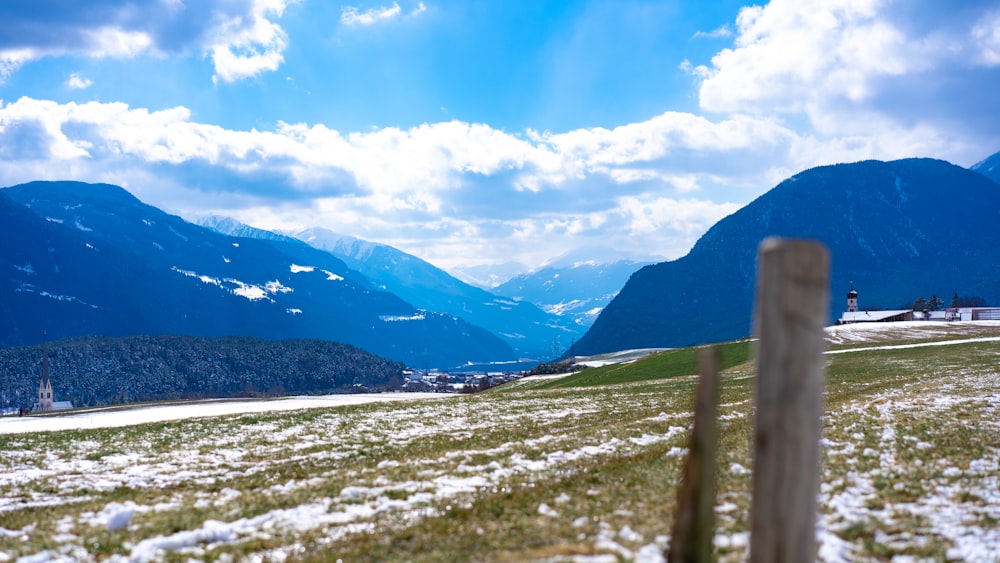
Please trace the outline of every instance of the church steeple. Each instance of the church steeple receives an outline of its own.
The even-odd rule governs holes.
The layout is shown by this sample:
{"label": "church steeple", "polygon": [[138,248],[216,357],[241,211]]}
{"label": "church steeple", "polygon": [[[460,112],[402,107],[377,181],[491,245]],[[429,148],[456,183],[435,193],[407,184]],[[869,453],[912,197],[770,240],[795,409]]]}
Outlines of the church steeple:
{"label": "church steeple", "polygon": [[847,294],[847,312],[858,312],[858,292],[854,289],[853,285],[853,281],[851,281],[851,286],[849,291]]}
{"label": "church steeple", "polygon": [[53,407],[53,395],[49,369],[49,363],[47,343],[47,333],[43,343],[43,354],[42,373],[38,391],[38,398],[36,406],[36,410],[51,410]]}

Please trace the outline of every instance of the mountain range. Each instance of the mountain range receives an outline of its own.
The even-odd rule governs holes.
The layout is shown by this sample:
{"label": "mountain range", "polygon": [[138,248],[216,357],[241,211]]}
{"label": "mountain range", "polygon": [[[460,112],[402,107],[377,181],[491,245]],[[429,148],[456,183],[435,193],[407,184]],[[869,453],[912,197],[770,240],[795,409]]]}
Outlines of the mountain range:
{"label": "mountain range", "polygon": [[766,236],[811,238],[824,242],[832,253],[831,323],[843,309],[844,294],[853,285],[859,293],[861,309],[897,309],[921,297],[976,296],[992,304],[1000,303],[1000,268],[994,243],[1000,236],[1000,152],[967,169],[937,159],[870,161],[813,168],[791,177],[709,229],[682,259],[648,264],[591,248],[585,255],[570,254],[486,290],[471,285],[418,258],[391,247],[316,228],[289,233],[266,232],[218,217],[196,225],[145,204],[118,186],[72,182],[35,182],[0,190],[0,233],[6,242],[0,250],[0,347],[29,345],[79,335],[143,335],[242,336],[268,339],[320,339],[353,345],[379,356],[416,367],[443,367],[556,356],[577,339],[568,353],[584,355],[634,348],[671,347],[728,340],[750,335],[757,247]]}
{"label": "mountain range", "polygon": [[226,234],[271,240],[292,240],[304,242],[315,248],[329,253],[363,276],[379,289],[393,294],[421,309],[449,314],[486,329],[504,340],[520,358],[549,358],[558,356],[574,340],[582,335],[585,329],[568,319],[543,311],[528,301],[503,297],[466,283],[423,260],[388,245],[367,241],[317,227],[284,233],[276,233],[247,226],[228,218],[209,217],[198,220],[199,224]]}
{"label": "mountain range", "polygon": [[334,256],[293,239],[266,240],[223,235],[146,205],[118,186],[72,182],[35,182],[0,190],[0,233],[6,241],[0,252],[0,346],[17,346],[87,334],[118,336],[142,334],[180,334],[198,336],[249,336],[269,339],[314,338],[350,344],[383,357],[416,366],[450,367],[477,361],[515,360],[512,348],[490,332],[451,315],[423,310],[376,286]]}
{"label": "mountain range", "polygon": [[605,248],[583,248],[560,256],[532,271],[517,275],[492,289],[495,293],[535,304],[547,312],[569,319],[580,327],[589,327],[603,309],[615,296],[632,274],[641,267],[660,261],[653,257],[636,259],[623,257],[620,252]]}
{"label": "mountain range", "polygon": [[860,309],[892,309],[933,294],[946,299],[955,294],[980,296],[992,304],[1000,304],[1000,260],[995,241],[1000,240],[1000,184],[994,181],[1000,156],[995,155],[971,170],[935,159],[909,159],[890,162],[870,161],[813,168],[791,177],[709,229],[683,258],[644,267],[633,275],[574,348],[573,354],[592,354],[631,348],[672,347],[723,341],[750,335],[757,247],[764,238],[774,236],[816,239],[826,244],[832,253],[830,322],[844,310],[846,293],[852,284],[859,293]]}

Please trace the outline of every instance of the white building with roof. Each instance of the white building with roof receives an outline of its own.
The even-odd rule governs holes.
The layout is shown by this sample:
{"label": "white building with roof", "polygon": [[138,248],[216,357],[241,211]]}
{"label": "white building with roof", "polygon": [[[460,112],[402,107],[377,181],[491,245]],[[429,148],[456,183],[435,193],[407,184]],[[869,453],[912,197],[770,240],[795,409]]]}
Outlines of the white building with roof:
{"label": "white building with roof", "polygon": [[842,313],[841,317],[837,320],[837,324],[849,324],[865,322],[885,322],[908,321],[914,321],[913,310],[896,310],[860,311],[858,307],[858,292],[854,289],[852,281],[851,287],[847,295],[847,311]]}

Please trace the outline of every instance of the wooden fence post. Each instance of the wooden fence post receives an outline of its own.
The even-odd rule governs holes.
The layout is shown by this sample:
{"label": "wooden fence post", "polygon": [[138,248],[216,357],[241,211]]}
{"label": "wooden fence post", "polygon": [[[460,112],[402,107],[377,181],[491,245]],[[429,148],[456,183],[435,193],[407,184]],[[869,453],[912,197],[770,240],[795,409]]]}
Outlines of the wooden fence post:
{"label": "wooden fence post", "polygon": [[815,561],[817,553],[815,534],[816,504],[819,482],[819,443],[821,426],[825,339],[823,329],[828,317],[829,253],[819,242],[770,238],[763,241],[759,248],[756,312],[757,351],[756,402],[751,520],[750,563],[803,563]]}
{"label": "wooden fence post", "polygon": [[669,552],[667,557],[668,563],[689,562],[711,562],[714,549],[714,517],[718,434],[717,425],[717,414],[719,398],[719,353],[714,347],[707,347],[699,350],[699,363],[700,379],[697,388],[693,427],[677,502]]}

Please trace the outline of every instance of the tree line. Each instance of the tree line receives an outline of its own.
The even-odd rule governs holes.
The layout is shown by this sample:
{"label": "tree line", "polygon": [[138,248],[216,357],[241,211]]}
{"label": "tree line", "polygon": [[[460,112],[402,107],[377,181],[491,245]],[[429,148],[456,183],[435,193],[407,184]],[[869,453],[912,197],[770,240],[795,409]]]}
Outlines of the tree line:
{"label": "tree line", "polygon": [[[945,307],[945,301],[932,293],[931,298],[917,297],[909,307],[912,311],[919,311],[926,312],[943,310]],[[987,306],[985,299],[979,296],[959,296],[956,292],[950,301],[949,308],[982,307]]]}
{"label": "tree line", "polygon": [[273,341],[244,337],[134,336],[118,338],[93,336],[73,338],[40,346],[0,349],[0,403],[4,408],[29,406],[35,402],[42,369],[44,348],[48,349],[50,376],[56,401],[73,401],[74,406],[89,406],[154,400],[298,394],[320,394],[344,392],[393,390],[401,387],[404,364],[377,357],[353,346],[318,340],[295,340]]}

